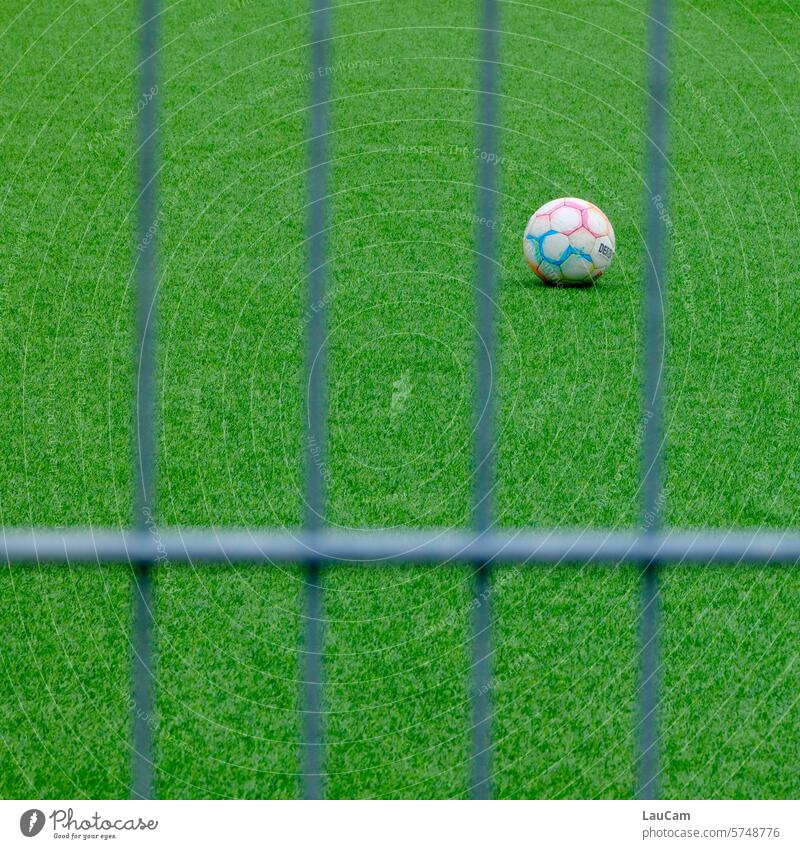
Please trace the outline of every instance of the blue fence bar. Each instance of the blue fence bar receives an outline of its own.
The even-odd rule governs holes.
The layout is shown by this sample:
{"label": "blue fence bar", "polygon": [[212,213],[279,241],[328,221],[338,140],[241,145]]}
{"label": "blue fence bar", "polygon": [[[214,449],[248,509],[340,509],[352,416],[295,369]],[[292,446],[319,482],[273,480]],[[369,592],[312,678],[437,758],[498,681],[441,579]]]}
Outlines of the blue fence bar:
{"label": "blue fence bar", "polygon": [[[656,534],[661,526],[664,509],[663,480],[663,410],[665,362],[665,305],[667,274],[667,233],[664,213],[667,187],[668,77],[668,0],[652,0],[650,15],[647,162],[645,289],[644,353],[643,525],[645,534]],[[658,646],[660,607],[658,563],[651,559],[643,564],[639,631],[640,647],[638,787],[636,795],[644,800],[658,797],[659,744],[658,720],[660,655]]]}
{"label": "blue fence bar", "polygon": [[[140,8],[140,29],[139,102],[142,106],[138,113],[138,176],[137,221],[138,255],[136,273],[136,327],[137,333],[135,411],[135,507],[134,526],[146,534],[155,517],[156,392],[157,248],[156,240],[158,213],[157,183],[158,77],[158,0],[142,0]],[[133,739],[133,772],[132,795],[136,798],[154,797],[153,734],[155,713],[154,705],[153,634],[154,624],[152,570],[153,556],[131,560],[134,570],[133,644],[134,659],[132,705]]]}

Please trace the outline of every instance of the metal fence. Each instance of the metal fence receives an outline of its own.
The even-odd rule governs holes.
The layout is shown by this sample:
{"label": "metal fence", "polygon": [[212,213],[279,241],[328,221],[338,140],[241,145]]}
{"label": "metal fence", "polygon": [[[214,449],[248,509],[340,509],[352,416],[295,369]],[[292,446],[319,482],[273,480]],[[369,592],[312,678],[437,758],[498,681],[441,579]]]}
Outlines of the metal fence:
{"label": "metal fence", "polygon": [[[656,799],[659,778],[658,681],[659,569],[669,563],[794,563],[800,560],[800,534],[780,531],[682,531],[663,527],[663,408],[665,352],[666,222],[653,197],[666,198],[668,110],[668,0],[651,0],[649,19],[649,56],[643,352],[645,429],[643,455],[642,531],[591,530],[495,529],[492,500],[495,433],[493,407],[496,341],[494,309],[498,267],[495,229],[478,226],[475,294],[477,319],[473,523],[471,530],[435,529],[401,532],[370,530],[335,532],[325,529],[326,313],[330,95],[327,75],[312,73],[309,110],[308,299],[310,320],[307,333],[306,526],[296,529],[155,529],[157,283],[156,244],[157,195],[157,98],[146,98],[138,116],[138,231],[141,246],[137,280],[137,356],[135,406],[135,514],[131,529],[6,529],[0,539],[0,554],[9,562],[128,562],[134,566],[133,797],[152,798],[154,791],[153,709],[154,705],[152,568],[160,562],[298,562],[305,568],[302,691],[303,796],[320,799],[324,792],[323,607],[322,571],[332,566],[470,563],[475,567],[470,694],[472,742],[470,792],[477,799],[491,796],[491,615],[487,590],[490,570],[511,563],[524,565],[572,563],[637,564],[641,570],[637,744],[637,796]],[[478,221],[497,219],[497,165],[499,99],[498,0],[482,0],[479,144],[485,153],[478,170]],[[155,92],[158,81],[158,0],[141,0],[139,85],[142,92]],[[329,65],[331,11],[329,0],[311,0],[311,68]]]}

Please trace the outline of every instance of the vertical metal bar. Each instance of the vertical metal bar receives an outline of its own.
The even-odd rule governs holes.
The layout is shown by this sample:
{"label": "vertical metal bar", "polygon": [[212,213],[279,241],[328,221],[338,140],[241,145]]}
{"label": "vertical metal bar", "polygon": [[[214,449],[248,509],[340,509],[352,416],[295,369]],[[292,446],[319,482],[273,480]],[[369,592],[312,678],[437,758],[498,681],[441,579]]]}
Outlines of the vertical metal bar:
{"label": "vertical metal bar", "polygon": [[[497,119],[498,115],[498,5],[496,0],[483,0],[480,39],[479,137],[481,153],[478,166],[476,304],[477,317],[475,474],[473,520],[477,531],[489,530],[494,519],[493,499],[495,438],[494,399],[496,336],[497,244],[496,240],[498,147]],[[472,746],[470,792],[473,799],[487,799],[491,794],[492,739],[491,734],[491,621],[489,564],[478,563],[476,572],[473,605],[471,686]]]}
{"label": "vertical metal bar", "polygon": [[654,562],[644,565],[641,578],[641,606],[639,624],[639,639],[640,645],[638,710],[639,714],[637,784],[637,799],[657,799],[659,795],[658,781],[659,769],[659,730],[658,726],[659,690],[659,661],[658,633],[660,617],[660,605],[658,575],[658,567]]}
{"label": "vertical metal bar", "polygon": [[470,798],[475,799],[489,799],[491,795],[492,739],[491,716],[492,711],[491,684],[492,667],[491,662],[492,649],[489,568],[487,564],[483,563],[477,565],[474,581],[474,588],[472,632],[471,699],[472,750],[470,776]]}
{"label": "vertical metal bar", "polygon": [[132,798],[154,799],[154,756],[153,735],[154,717],[153,656],[152,642],[153,638],[153,595],[151,563],[134,563],[134,639],[133,643],[134,659],[132,708],[133,720],[133,773]]}
{"label": "vertical metal bar", "polygon": [[[156,301],[157,279],[156,234],[158,223],[158,206],[156,180],[157,164],[157,83],[158,15],[157,0],[142,0],[140,7],[140,57],[138,115],[138,152],[136,332],[137,336],[135,411],[135,528],[145,530],[152,524],[155,494],[156,420],[155,405],[156,359]],[[134,566],[133,639],[134,656],[132,705],[133,721],[133,761],[132,795],[137,798],[152,798],[154,793],[153,737],[154,715],[153,658],[153,605],[152,562],[138,562]]]}
{"label": "vertical metal bar", "polygon": [[[643,520],[646,533],[657,533],[661,525],[664,505],[663,484],[663,412],[665,349],[665,311],[668,220],[666,203],[668,119],[668,0],[652,0],[649,25],[649,82],[647,172],[644,350]],[[658,795],[659,751],[659,682],[660,660],[658,643],[660,610],[658,563],[651,561],[644,564],[641,581],[641,604],[639,628],[640,658],[637,797],[654,800]]]}
{"label": "vertical metal bar", "polygon": [[[330,119],[328,74],[323,71],[328,65],[331,9],[328,0],[311,0],[311,82],[310,99],[308,242],[308,287],[306,441],[306,527],[312,531],[321,528],[325,520],[327,464],[327,351],[326,346],[327,318],[327,244],[328,138]],[[323,798],[323,761],[324,751],[322,662],[324,617],[320,564],[311,563],[305,570],[303,657],[303,768],[303,797],[309,799]]]}
{"label": "vertical metal bar", "polygon": [[324,764],[322,655],[324,643],[323,618],[323,600],[320,563],[311,563],[306,566],[304,580],[304,627],[303,650],[304,663],[303,686],[303,760],[302,791],[304,799],[323,799],[323,768]]}

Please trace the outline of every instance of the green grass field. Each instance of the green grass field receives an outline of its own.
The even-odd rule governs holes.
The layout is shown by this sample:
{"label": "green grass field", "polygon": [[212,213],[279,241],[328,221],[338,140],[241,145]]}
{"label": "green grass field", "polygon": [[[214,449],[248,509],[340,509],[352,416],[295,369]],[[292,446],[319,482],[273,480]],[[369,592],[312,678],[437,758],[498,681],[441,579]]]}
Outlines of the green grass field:
{"label": "green grass field", "polygon": [[[296,525],[301,521],[306,132],[309,62],[306,3],[180,0],[162,15],[161,120],[160,522],[166,525]],[[450,0],[337,2],[329,77],[333,92],[329,519],[336,526],[463,526],[470,520],[473,302],[478,5]],[[647,18],[645,2],[504,2],[502,12],[501,255],[498,511],[502,525],[635,527],[639,509],[641,283]],[[3,525],[126,525],[132,514],[133,296],[136,3],[5,1],[0,9],[2,135],[0,213],[0,519]],[[800,277],[796,197],[800,18],[784,0],[676,2],[673,40],[666,516],[681,526],[796,526],[800,503],[798,388]],[[157,792],[160,797],[296,797],[299,793],[299,659],[302,583],[299,569],[163,566],[157,572]],[[327,795],[331,797],[465,797],[468,791],[470,574],[456,569],[340,570],[326,574]],[[638,578],[634,570],[571,565],[494,573],[495,795],[502,797],[629,797],[633,794]],[[796,797],[800,792],[799,574],[791,568],[675,568],[664,575],[662,793],[667,797]],[[128,567],[9,565],[0,574],[0,797],[124,797],[129,793],[131,577]],[[618,255],[611,272],[591,290],[536,286],[521,256],[521,234],[528,216],[541,202],[563,195],[586,197],[605,209],[616,228]]]}

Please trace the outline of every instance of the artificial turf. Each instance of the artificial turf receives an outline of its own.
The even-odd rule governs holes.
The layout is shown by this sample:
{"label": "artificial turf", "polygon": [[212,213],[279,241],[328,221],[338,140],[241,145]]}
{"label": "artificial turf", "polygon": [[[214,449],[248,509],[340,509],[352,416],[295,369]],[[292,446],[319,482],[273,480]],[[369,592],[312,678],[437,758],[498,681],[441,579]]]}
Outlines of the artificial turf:
{"label": "artificial turf", "polygon": [[[475,228],[496,226],[500,247],[497,513],[501,525],[634,527],[638,520],[642,247],[647,55],[645,2],[603,4],[502,2],[501,211],[498,222],[475,222],[478,6],[449,0],[336,3],[330,77],[334,133],[331,137],[329,519],[334,526],[466,525],[470,512]],[[184,0],[162,14],[161,113],[159,521],[173,525],[297,525],[302,517],[305,141],[309,78],[308,21],[305,2],[211,4]],[[132,305],[136,24],[136,4],[14,2],[0,8],[0,53],[4,66],[0,263],[2,392],[0,514],[3,524],[125,525],[131,514]],[[800,24],[780,1],[675,3],[673,36],[666,516],[671,523],[693,526],[792,526],[799,503],[797,389],[796,139],[798,67],[792,58]],[[161,797],[295,797],[299,794],[301,574],[297,569],[166,566],[157,571],[156,787]],[[325,574],[328,797],[464,797],[469,792],[470,573],[466,569],[343,569]],[[637,579],[634,569],[570,566],[498,571],[493,575],[495,794],[502,797],[628,797],[634,789]],[[743,569],[667,568],[663,579],[662,784],[664,795],[695,798],[798,795],[797,574],[789,568]],[[0,794],[8,798],[126,796],[130,772],[130,573],[125,567],[7,567],[0,575]],[[537,286],[521,260],[520,238],[527,216],[542,202],[564,194],[585,197],[603,207],[616,227],[618,254],[610,274],[590,290]]]}

